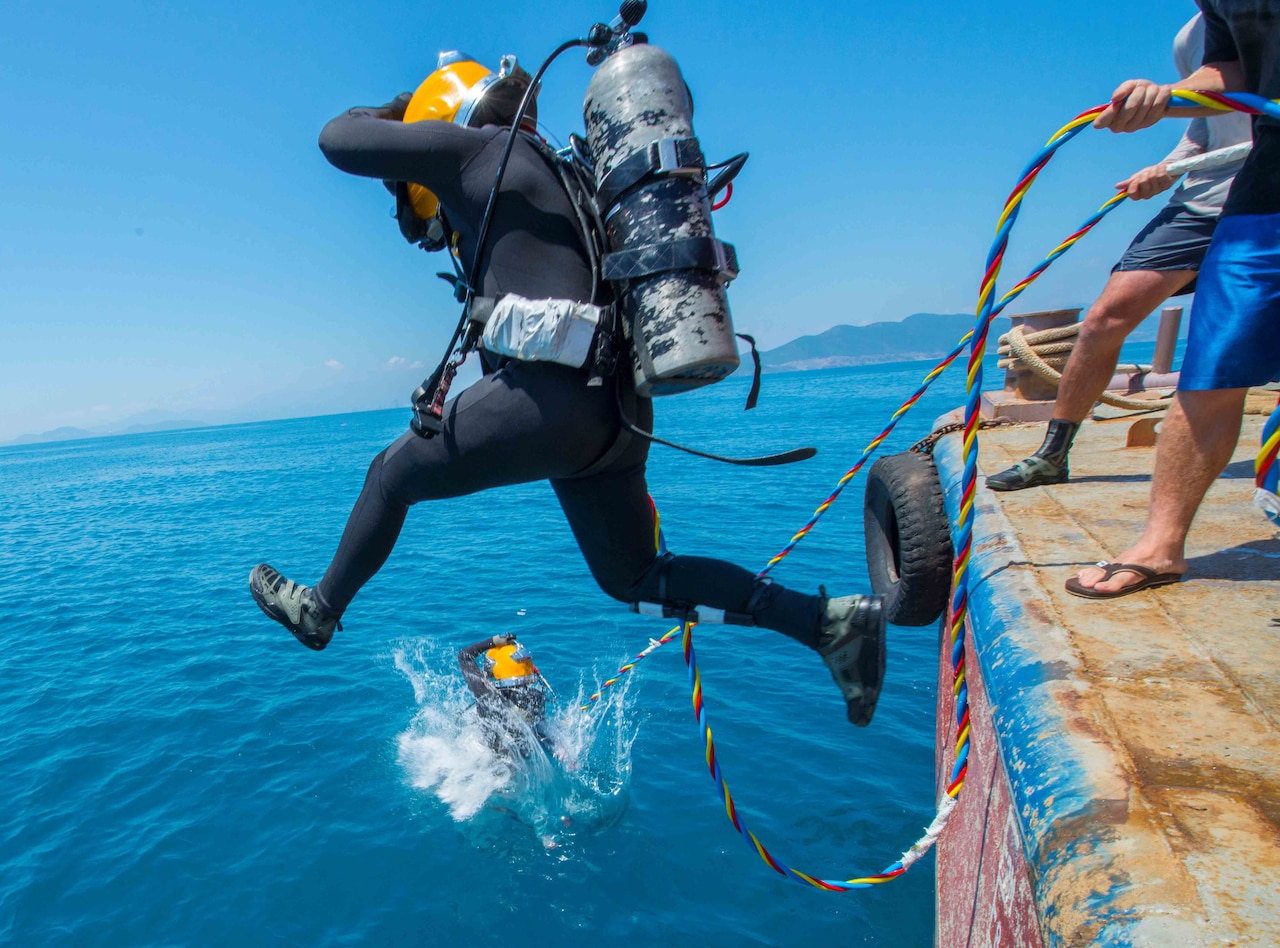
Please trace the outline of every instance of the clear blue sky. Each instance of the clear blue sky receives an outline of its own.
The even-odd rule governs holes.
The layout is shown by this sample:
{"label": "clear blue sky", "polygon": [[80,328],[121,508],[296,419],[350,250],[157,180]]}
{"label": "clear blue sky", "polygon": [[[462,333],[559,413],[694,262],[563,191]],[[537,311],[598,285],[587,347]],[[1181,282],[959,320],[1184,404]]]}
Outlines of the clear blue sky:
{"label": "clear blue sky", "polygon": [[[418,85],[442,48],[462,48],[488,63],[511,51],[532,69],[561,40],[616,12],[607,2],[424,4],[270,0],[247,5],[53,2],[12,6],[0,38],[0,209],[0,441],[64,425],[101,428],[177,415],[219,422],[401,406],[445,341],[457,315],[449,294],[433,273],[445,265],[402,242],[381,184],[340,174],[326,164],[315,144],[324,122],[352,104],[377,104]],[[969,312],[1000,203],[1024,163],[1058,126],[1133,75],[1172,80],[1171,38],[1195,9],[1191,0],[875,4],[652,0],[643,28],[679,60],[696,98],[696,129],[710,155],[752,152],[732,204],[717,215],[717,232],[737,246],[744,271],[730,293],[736,324],[768,348],[836,324],[896,320],[918,311]],[[1034,190],[1015,232],[1006,287],[1109,195],[1116,179],[1165,155],[1183,127],[1172,120],[1134,137],[1088,131],[1067,147]],[[1155,205],[1122,208],[1025,296],[1024,310],[1086,304],[1100,288],[1113,261]],[[591,72],[575,52],[551,67],[540,104],[543,121],[559,137],[581,128],[580,101]]]}

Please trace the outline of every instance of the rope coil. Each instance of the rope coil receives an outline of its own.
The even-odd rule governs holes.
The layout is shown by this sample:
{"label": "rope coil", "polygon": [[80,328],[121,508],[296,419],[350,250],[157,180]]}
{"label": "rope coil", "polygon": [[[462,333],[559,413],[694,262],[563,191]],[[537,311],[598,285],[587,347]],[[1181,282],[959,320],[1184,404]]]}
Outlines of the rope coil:
{"label": "rope coil", "polygon": [[[1017,358],[999,360],[999,367],[1006,368],[1012,365],[1025,366],[1042,379],[1056,386],[1063,377],[1054,365],[1064,365],[1068,358],[1053,353],[1069,353],[1075,346],[1070,342],[1049,342],[1038,344],[1040,338],[1063,338],[1064,333],[1077,337],[1080,327],[1079,323],[1070,326],[1053,329],[1027,335],[1021,326],[1015,327],[1008,333],[999,338],[999,355],[1010,353]],[[1156,400],[1131,398],[1104,391],[1099,397],[1100,402],[1115,407],[1138,411],[1154,411],[1168,407],[1168,401],[1172,396]]]}

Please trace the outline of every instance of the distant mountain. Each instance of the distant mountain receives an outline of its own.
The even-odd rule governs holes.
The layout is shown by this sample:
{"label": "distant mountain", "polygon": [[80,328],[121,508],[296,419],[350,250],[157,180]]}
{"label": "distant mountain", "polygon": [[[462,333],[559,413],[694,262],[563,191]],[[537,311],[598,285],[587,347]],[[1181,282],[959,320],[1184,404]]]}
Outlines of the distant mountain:
{"label": "distant mountain", "polygon": [[134,424],[118,429],[105,429],[91,430],[65,426],[45,432],[33,434],[26,434],[7,442],[0,443],[4,445],[18,445],[67,441],[102,437],[187,429],[205,427],[206,423],[188,419],[184,420],[170,420],[140,424]]}
{"label": "distant mountain", "polygon": [[143,424],[134,424],[110,433],[114,434],[132,434],[179,430],[206,427],[207,423],[191,420],[172,420]]}
{"label": "distant mountain", "polygon": [[97,437],[97,433],[84,429],[66,426],[37,434],[29,434],[23,435],[7,443],[10,444],[25,444],[74,440]]}
{"label": "distant mountain", "polygon": [[[937,358],[947,354],[974,325],[974,317],[969,314],[942,314],[916,313],[898,322],[879,322],[864,326],[838,325],[820,334],[801,337],[776,348],[760,352],[764,371],[792,371]],[[999,334],[1008,331],[1009,320],[999,316],[991,327],[992,344]]]}

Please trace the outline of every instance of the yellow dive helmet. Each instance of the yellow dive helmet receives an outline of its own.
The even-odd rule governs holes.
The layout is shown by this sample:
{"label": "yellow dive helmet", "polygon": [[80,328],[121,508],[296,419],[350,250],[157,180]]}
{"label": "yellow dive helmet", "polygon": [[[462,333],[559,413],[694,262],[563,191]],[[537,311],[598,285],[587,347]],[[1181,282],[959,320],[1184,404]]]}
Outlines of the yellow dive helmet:
{"label": "yellow dive helmet", "polygon": [[[515,55],[503,56],[496,74],[467,55],[456,50],[440,53],[436,70],[425,79],[412,96],[403,117],[404,123],[435,120],[477,128],[487,124],[509,125],[513,121],[522,99],[532,79],[518,64]],[[435,221],[439,215],[439,201],[432,192],[418,184],[408,183],[408,193],[415,215],[423,221]],[[531,102],[524,125],[531,130],[536,128],[536,102]]]}
{"label": "yellow dive helmet", "polygon": [[489,649],[484,654],[484,667],[496,687],[505,688],[538,683],[540,680],[534,665],[531,654],[520,644],[512,644]]}

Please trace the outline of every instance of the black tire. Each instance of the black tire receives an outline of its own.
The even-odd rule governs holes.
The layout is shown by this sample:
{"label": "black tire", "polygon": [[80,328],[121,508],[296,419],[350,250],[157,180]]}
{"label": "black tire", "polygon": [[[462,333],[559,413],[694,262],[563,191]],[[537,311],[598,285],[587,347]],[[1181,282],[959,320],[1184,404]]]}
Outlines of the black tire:
{"label": "black tire", "polygon": [[947,607],[951,583],[952,545],[939,477],[931,457],[917,452],[906,452],[877,459],[868,474],[864,504],[864,527],[867,564],[874,593],[885,596],[885,611],[889,622],[902,626],[925,626],[937,621]]}

